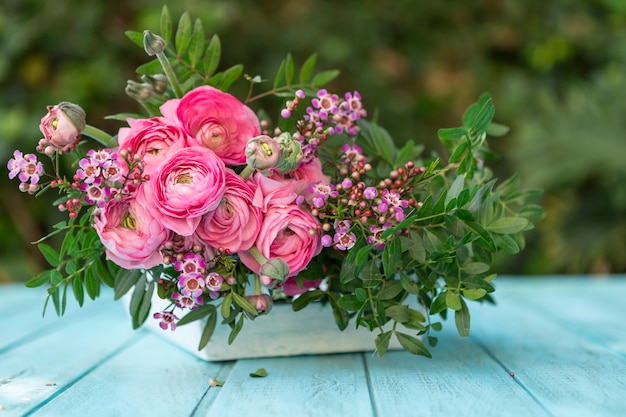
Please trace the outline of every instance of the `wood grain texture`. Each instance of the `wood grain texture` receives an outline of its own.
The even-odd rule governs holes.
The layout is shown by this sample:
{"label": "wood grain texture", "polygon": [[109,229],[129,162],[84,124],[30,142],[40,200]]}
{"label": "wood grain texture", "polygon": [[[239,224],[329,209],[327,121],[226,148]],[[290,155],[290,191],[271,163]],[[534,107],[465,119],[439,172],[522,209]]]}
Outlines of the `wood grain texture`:
{"label": "wood grain texture", "polygon": [[[624,356],[598,342],[597,335],[601,334],[612,337],[615,344],[622,345],[626,340],[623,322],[618,323],[618,332],[601,322],[594,322],[596,330],[588,333],[583,325],[575,325],[579,303],[585,304],[584,299],[596,301],[586,312],[594,311],[607,319],[609,316],[624,317],[626,310],[624,306],[603,303],[604,299],[613,297],[607,290],[596,293],[585,284],[564,281],[558,284],[547,282],[536,282],[535,290],[523,289],[528,283],[511,284],[504,296],[506,303],[501,303],[498,308],[479,308],[474,310],[474,329],[472,338],[507,369],[515,372],[515,379],[541,404],[554,416],[624,416],[626,411],[626,363]],[[553,296],[541,300],[532,295],[540,288]],[[621,282],[616,284],[617,288],[623,286]]]}
{"label": "wood grain texture", "polygon": [[[356,416],[363,417],[374,416],[371,404],[367,380],[361,354],[335,354],[278,358],[250,359],[237,361],[210,409],[204,414],[208,417],[243,416],[253,416],[296,417],[305,416],[318,417],[341,416]],[[267,369],[268,376],[264,378],[254,378],[249,375],[261,368]]]}

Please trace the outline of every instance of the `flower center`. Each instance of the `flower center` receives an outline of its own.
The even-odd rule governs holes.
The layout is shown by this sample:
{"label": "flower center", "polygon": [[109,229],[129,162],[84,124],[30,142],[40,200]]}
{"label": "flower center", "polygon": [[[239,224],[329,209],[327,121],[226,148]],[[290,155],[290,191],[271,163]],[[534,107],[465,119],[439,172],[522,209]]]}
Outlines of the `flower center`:
{"label": "flower center", "polygon": [[136,228],[136,223],[134,218],[128,213],[124,216],[124,217],[121,223],[121,226],[130,230],[135,230]]}
{"label": "flower center", "polygon": [[188,173],[186,173],[179,175],[176,179],[176,184],[190,184],[192,183],[193,177],[192,175]]}
{"label": "flower center", "polygon": [[57,118],[54,118],[51,123],[51,125],[54,131],[55,130],[56,130],[58,126],[59,121],[58,120]]}

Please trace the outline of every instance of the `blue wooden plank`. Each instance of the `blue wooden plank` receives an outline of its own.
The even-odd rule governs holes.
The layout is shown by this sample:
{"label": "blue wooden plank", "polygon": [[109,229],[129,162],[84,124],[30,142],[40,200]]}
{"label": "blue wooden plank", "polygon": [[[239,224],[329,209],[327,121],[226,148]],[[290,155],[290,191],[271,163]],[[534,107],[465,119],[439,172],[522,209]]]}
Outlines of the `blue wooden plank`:
{"label": "blue wooden plank", "polygon": [[508,415],[536,417],[549,415],[509,374],[506,370],[472,341],[460,338],[455,332],[453,323],[449,324],[439,335],[440,343],[432,349],[433,359],[414,356],[406,352],[387,352],[383,358],[369,356],[366,361],[368,370],[374,406],[378,416],[414,416],[445,417],[459,415],[466,417],[501,416]]}
{"label": "blue wooden plank", "polygon": [[105,308],[122,308],[119,303],[114,303],[112,299],[113,295],[112,291],[105,291],[99,300],[93,301],[89,299],[85,300],[84,307],[80,308],[70,294],[68,298],[66,312],[62,317],[57,316],[52,303],[49,304],[45,315],[41,315],[46,292],[39,289],[30,289],[15,285],[11,285],[6,288],[0,288],[0,291],[8,290],[2,293],[2,302],[4,307],[8,309],[0,321],[0,352],[14,348],[20,344],[41,336],[60,327],[68,326],[73,320],[81,320],[93,310],[94,311]]}
{"label": "blue wooden plank", "polygon": [[[367,417],[373,415],[362,354],[337,354],[332,355],[238,360],[209,410],[204,410],[196,415],[221,417],[232,416],[250,416],[254,415],[279,417],[316,416],[324,417],[333,416],[352,416]],[[249,375],[260,368],[265,368],[269,375],[264,378],[254,378]]]}
{"label": "blue wooden plank", "polygon": [[553,320],[593,342],[615,351],[626,357],[626,303],[624,303],[624,294],[626,294],[626,279],[610,279],[602,278],[568,279],[549,279],[540,282],[526,279],[513,282],[507,282],[506,289],[507,293],[514,291],[515,299],[523,299],[526,305],[535,309],[548,319]]}
{"label": "blue wooden plank", "polygon": [[[514,284],[508,289],[499,293],[499,307],[486,306],[473,309],[472,333],[470,337],[479,343],[483,348],[506,368],[515,373],[515,379],[555,416],[623,416],[626,409],[626,361],[624,357],[599,345],[565,324],[559,322],[558,313],[564,306],[559,303],[560,291],[573,284],[562,283],[547,292],[553,295],[541,301],[542,308],[538,309],[523,296],[518,296],[524,292]],[[602,309],[602,299],[595,299],[594,306]],[[578,296],[584,298],[587,293],[581,288]]]}
{"label": "blue wooden plank", "polygon": [[[147,336],[94,369],[82,378],[35,412],[33,416],[46,416],[83,417],[87,415],[98,416],[142,416],[157,417],[190,416],[201,401],[208,405],[219,391],[210,387],[208,381],[213,376],[225,377],[232,366],[230,363],[208,363],[149,332]],[[89,405],[77,408],[77,404]]]}
{"label": "blue wooden plank", "polygon": [[[40,337],[25,341],[16,348],[4,351],[0,356],[0,404],[4,409],[1,416],[19,416],[30,411],[65,389],[102,362],[114,352],[124,348],[133,336],[138,337],[131,329],[121,308],[88,309],[75,320],[69,320],[62,326],[58,325]],[[125,325],[121,325],[123,317]]]}

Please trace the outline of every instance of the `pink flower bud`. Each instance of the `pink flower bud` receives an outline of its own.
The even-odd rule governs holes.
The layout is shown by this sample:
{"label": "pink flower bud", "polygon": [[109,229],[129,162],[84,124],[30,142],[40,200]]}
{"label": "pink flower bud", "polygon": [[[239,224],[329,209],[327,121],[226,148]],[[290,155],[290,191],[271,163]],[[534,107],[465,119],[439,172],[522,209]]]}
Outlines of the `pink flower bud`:
{"label": "pink flower bud", "polygon": [[86,116],[84,110],[79,106],[75,104],[67,102],[62,102],[55,106],[47,106],[48,112],[41,120],[40,125],[40,129],[48,143],[53,146],[60,152],[68,152],[74,149],[79,140],[81,132],[86,128],[85,120]]}

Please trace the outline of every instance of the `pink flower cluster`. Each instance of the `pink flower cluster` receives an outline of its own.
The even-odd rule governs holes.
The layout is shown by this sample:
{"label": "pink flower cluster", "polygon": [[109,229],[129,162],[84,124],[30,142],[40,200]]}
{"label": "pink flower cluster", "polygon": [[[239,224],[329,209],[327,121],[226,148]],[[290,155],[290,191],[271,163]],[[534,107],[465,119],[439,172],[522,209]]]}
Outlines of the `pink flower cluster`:
{"label": "pink flower cluster", "polygon": [[[315,184],[329,181],[322,173],[320,161],[300,167],[288,175],[255,173],[245,179],[239,172],[246,161],[245,149],[249,140],[261,134],[259,123],[253,111],[232,96],[211,87],[203,86],[190,91],[183,98],[166,101],[161,108],[162,116],[129,121],[129,127],[121,128],[118,134],[119,147],[116,158],[94,159],[94,153],[82,160],[77,175],[87,200],[98,203],[94,215],[94,225],[110,259],[122,267],[148,269],[163,263],[172,262],[181,273],[174,299],[180,307],[192,308],[202,303],[201,295],[206,292],[216,298],[224,278],[209,271],[207,267],[217,254],[236,255],[252,271],[258,274],[266,259],[281,258],[287,263],[290,278],[301,272],[322,248],[319,220],[298,204],[298,197]],[[117,193],[101,188],[103,199],[95,199],[90,191],[104,183],[103,175],[109,172],[132,185]],[[189,271],[190,258],[195,266]],[[304,291],[297,287],[293,293]],[[128,174],[138,167],[139,172]]]}
{"label": "pink flower cluster", "polygon": [[28,154],[24,155],[20,150],[15,150],[12,158],[8,160],[7,167],[9,170],[9,178],[12,179],[17,176],[20,181],[19,189],[23,192],[27,192],[30,194],[34,194],[40,187],[39,181],[41,176],[43,173],[43,167],[42,163],[38,161],[36,155],[32,154]]}

